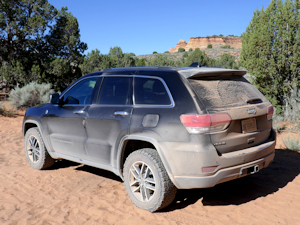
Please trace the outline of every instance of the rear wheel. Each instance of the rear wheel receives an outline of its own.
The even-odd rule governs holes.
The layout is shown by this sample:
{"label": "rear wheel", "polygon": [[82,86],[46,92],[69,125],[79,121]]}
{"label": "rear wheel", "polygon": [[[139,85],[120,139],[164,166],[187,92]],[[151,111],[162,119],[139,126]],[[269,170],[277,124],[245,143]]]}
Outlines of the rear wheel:
{"label": "rear wheel", "polygon": [[163,208],[169,205],[174,200],[177,190],[176,188],[170,179],[158,154],[156,150],[152,149],[142,149],[132,153],[128,156],[124,165],[124,181],[127,192],[132,202],[138,207],[148,211],[153,212]]}
{"label": "rear wheel", "polygon": [[26,132],[25,139],[25,154],[28,162],[32,168],[39,170],[45,169],[53,165],[55,161],[49,154],[46,149],[46,148],[38,128],[31,128]]}

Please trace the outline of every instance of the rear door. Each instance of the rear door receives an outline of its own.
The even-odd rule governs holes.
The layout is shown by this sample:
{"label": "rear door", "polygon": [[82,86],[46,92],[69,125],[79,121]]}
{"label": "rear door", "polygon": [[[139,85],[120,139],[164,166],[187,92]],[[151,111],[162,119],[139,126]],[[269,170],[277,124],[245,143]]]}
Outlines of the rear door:
{"label": "rear door", "polygon": [[98,99],[94,104],[92,104],[88,111],[88,115],[86,121],[86,129],[87,135],[86,148],[89,160],[102,164],[114,166],[112,161],[113,153],[117,151],[118,144],[123,137],[129,133],[129,127],[132,110],[132,76],[115,76],[111,75],[104,77],[102,83]]}
{"label": "rear door", "polygon": [[134,79],[134,106],[133,113],[130,130],[130,134],[135,134],[139,133],[149,138],[155,138],[157,141],[164,140],[176,139],[176,142],[182,138],[177,129],[175,123],[171,123],[174,119],[174,101],[168,88],[164,80],[158,77],[146,76],[135,76]]}
{"label": "rear door", "polygon": [[211,138],[212,142],[216,148],[221,154],[248,148],[262,143],[266,141],[270,135],[273,121],[267,118],[267,108],[271,105],[263,95],[251,84],[244,78],[240,76],[233,76],[223,77],[219,76],[217,77],[205,77],[188,79],[196,94],[199,98],[210,114],[219,113],[228,113],[231,118],[231,122],[228,128],[224,131],[215,132],[211,134]]}

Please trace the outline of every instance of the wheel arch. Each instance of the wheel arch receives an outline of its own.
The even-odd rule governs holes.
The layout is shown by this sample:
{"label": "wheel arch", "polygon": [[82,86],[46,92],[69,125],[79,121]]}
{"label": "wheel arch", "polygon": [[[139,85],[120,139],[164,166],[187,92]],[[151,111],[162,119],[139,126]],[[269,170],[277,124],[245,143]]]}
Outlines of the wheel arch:
{"label": "wheel arch", "polygon": [[28,122],[24,124],[23,135],[25,137],[27,131],[31,128],[35,127],[39,128],[40,131],[40,129],[36,123]]}
{"label": "wheel arch", "polygon": [[47,150],[50,155],[51,155],[51,149],[47,139],[45,138],[41,123],[38,120],[28,119],[23,122],[23,137],[25,137],[26,133],[29,129],[33,127],[37,127],[38,128],[40,133],[42,137]]}
{"label": "wheel arch", "polygon": [[[117,169],[119,172],[121,178],[123,179],[123,167],[126,159],[129,154],[142,148],[152,148],[156,150],[157,151],[170,178],[173,182],[173,178],[171,170],[163,153],[161,144],[156,140],[152,138],[143,136],[133,135],[132,136],[128,136],[124,137],[121,141],[118,149],[117,160]],[[131,144],[137,144],[132,148]]]}
{"label": "wheel arch", "polygon": [[41,133],[42,135],[42,131],[41,126],[38,121],[32,120],[27,120],[24,122],[23,129],[23,136],[24,138],[26,133],[30,128],[34,127],[37,127]]}

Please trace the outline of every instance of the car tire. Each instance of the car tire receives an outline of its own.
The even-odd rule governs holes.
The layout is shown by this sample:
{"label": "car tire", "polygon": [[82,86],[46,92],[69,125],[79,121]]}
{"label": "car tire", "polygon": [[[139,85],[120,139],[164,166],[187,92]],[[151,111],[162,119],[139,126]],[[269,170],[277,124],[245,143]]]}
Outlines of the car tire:
{"label": "car tire", "polygon": [[153,149],[143,149],[135,151],[128,156],[124,165],[124,181],[126,190],[132,202],[138,207],[147,211],[152,212],[159,210],[171,204],[174,199],[176,195],[177,189],[170,179],[165,169],[163,164],[157,151]]}
{"label": "car tire", "polygon": [[43,140],[39,130],[38,128],[31,128],[25,133],[24,146],[25,154],[28,162],[32,168],[39,170],[45,169],[52,166],[53,165],[55,161],[49,154],[46,148]]}

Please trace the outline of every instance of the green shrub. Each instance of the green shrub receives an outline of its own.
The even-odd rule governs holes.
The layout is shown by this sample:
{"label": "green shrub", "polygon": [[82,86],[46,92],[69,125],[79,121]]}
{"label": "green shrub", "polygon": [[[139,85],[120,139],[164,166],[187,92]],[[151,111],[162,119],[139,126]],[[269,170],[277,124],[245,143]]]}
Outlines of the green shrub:
{"label": "green shrub", "polygon": [[180,61],[170,57],[167,56],[169,55],[159,54],[158,55],[154,57],[150,60],[147,61],[147,66],[170,66],[177,67],[181,65],[181,63]]}
{"label": "green shrub", "polygon": [[17,87],[13,90],[10,92],[9,101],[10,99],[12,105],[16,107],[18,109],[25,109],[42,103],[46,103],[49,99],[49,95],[54,92],[51,90],[51,86],[52,85],[43,83],[44,84],[39,84],[35,82],[33,82],[28,84],[21,88]]}
{"label": "green shrub", "polygon": [[169,53],[169,51],[165,51],[164,53]]}
{"label": "green shrub", "polygon": [[[282,110],[281,113],[278,113],[278,109],[274,108],[273,121],[273,128],[279,132],[283,130],[288,130],[294,132],[299,132],[300,130],[300,88],[297,87],[296,82],[295,83],[291,85],[290,91],[289,94],[285,94],[284,97],[284,106],[282,106]],[[285,121],[291,124],[287,127],[286,125],[281,124]]]}
{"label": "green shrub", "polygon": [[285,146],[288,150],[299,151],[300,151],[300,142],[299,144],[300,139],[298,135],[298,137],[294,137],[290,138],[289,133],[286,138],[282,138],[282,141]]}
{"label": "green shrub", "polygon": [[274,112],[272,119],[272,125],[275,130],[279,133],[286,130],[287,128],[287,126],[286,125],[282,125],[283,121],[284,121],[284,117],[281,115],[277,114],[276,108],[275,107]]}
{"label": "green shrub", "polygon": [[17,113],[17,112],[14,108],[8,109],[4,106],[1,106],[0,104],[0,115],[7,117],[12,117],[16,115]]}
{"label": "green shrub", "polygon": [[219,47],[225,49],[230,49],[230,45],[225,45],[223,46]]}
{"label": "green shrub", "polygon": [[194,51],[190,54],[189,55],[186,59],[184,66],[188,66],[192,64],[194,62],[198,62],[203,66],[212,66],[213,64],[213,60],[207,56],[208,55],[204,52],[206,51],[202,51],[198,48],[196,48],[195,51]]}
{"label": "green shrub", "polygon": [[191,48],[190,47],[189,52],[192,52],[194,50]]}
{"label": "green shrub", "polygon": [[184,58],[188,57],[189,54],[186,52],[184,52],[183,56]]}
{"label": "green shrub", "polygon": [[180,48],[179,47],[178,52],[185,52],[185,49],[184,48]]}
{"label": "green shrub", "polygon": [[153,54],[158,54],[158,52],[157,51],[153,51]]}
{"label": "green shrub", "polygon": [[144,67],[146,65],[145,60],[146,59],[143,58],[139,59],[136,65],[138,67]]}
{"label": "green shrub", "polygon": [[229,69],[239,69],[239,68],[236,62],[235,61],[235,57],[232,55],[225,53],[221,55],[220,58],[215,61],[215,66],[219,67],[223,67]]}
{"label": "green shrub", "polygon": [[208,44],[210,45],[207,45],[207,48],[212,48],[212,44]]}

